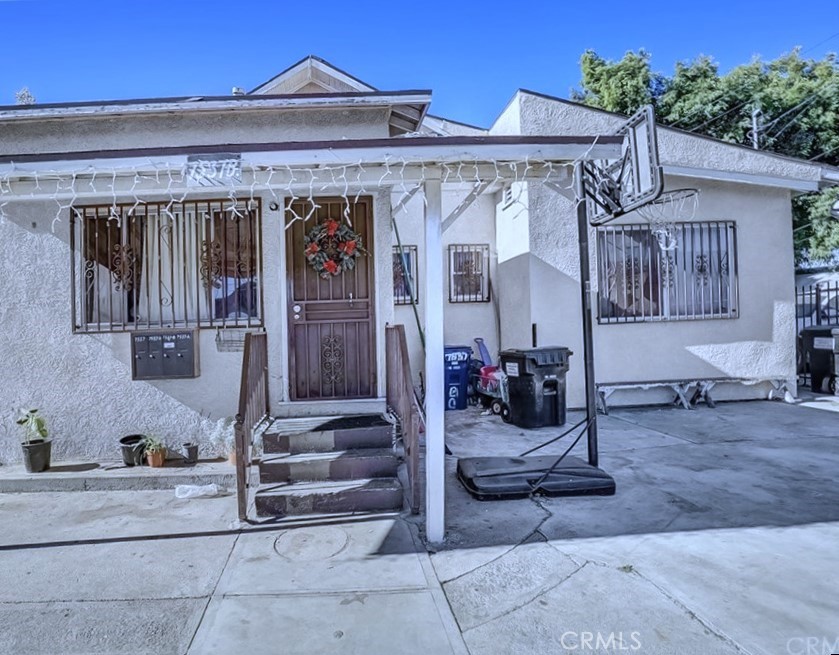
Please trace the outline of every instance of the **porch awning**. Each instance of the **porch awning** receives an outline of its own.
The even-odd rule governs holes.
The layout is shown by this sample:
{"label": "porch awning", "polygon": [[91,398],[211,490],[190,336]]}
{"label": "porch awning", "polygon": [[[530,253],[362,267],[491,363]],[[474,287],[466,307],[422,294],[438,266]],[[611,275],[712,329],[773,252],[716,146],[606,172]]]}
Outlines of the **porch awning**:
{"label": "porch awning", "polygon": [[444,183],[449,172],[455,180],[464,170],[470,179],[533,181],[569,176],[559,170],[563,165],[581,161],[619,158],[623,139],[619,136],[453,136],[327,141],[228,144],[72,152],[56,152],[0,156],[0,200],[9,201],[50,198],[78,198],[109,195],[152,193],[190,186],[186,170],[190,159],[236,157],[241,164],[241,179],[222,186],[229,190],[251,190],[267,186],[377,185],[388,186],[421,181],[427,177],[429,167],[444,167]]}

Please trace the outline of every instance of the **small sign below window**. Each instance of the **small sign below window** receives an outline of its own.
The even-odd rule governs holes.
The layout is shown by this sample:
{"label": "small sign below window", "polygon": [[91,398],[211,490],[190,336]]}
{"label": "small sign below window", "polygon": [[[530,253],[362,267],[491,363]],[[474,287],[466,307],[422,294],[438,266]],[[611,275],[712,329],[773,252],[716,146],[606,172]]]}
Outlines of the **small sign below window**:
{"label": "small sign below window", "polygon": [[242,183],[242,175],[241,154],[220,153],[207,155],[191,155],[187,157],[187,162],[185,166],[185,175],[188,187],[211,187],[236,185]]}

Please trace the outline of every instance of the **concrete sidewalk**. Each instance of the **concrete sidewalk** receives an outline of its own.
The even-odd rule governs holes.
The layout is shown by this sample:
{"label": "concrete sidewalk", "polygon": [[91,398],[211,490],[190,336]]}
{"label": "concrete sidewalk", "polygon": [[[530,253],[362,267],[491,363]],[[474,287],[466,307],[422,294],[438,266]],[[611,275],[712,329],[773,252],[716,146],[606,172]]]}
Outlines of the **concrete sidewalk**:
{"label": "concrete sidewalk", "polygon": [[427,555],[412,533],[414,526],[396,517],[283,529],[264,527],[240,534],[234,529],[235,497],[177,500],[172,491],[0,494],[0,626],[0,653],[14,655],[103,653],[168,655],[223,653],[273,654],[346,653],[466,654],[466,648]]}

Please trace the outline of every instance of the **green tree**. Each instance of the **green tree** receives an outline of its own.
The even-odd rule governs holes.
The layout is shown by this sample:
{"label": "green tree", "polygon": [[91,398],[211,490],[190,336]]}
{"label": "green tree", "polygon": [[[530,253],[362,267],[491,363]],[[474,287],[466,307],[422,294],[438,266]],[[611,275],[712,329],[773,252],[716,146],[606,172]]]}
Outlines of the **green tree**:
{"label": "green tree", "polygon": [[575,99],[589,105],[620,113],[629,114],[639,107],[652,102],[658,86],[659,76],[652,74],[650,66],[650,55],[643,50],[636,53],[629,51],[618,63],[601,58],[592,50],[587,50],[582,56],[580,63],[583,77],[581,91],[572,93]]}
{"label": "green tree", "polygon": [[[637,53],[628,52],[619,63],[602,59],[594,51],[586,51],[581,58],[582,90],[574,93],[575,97],[588,105],[629,114],[645,103],[653,103],[660,123],[744,145],[751,145],[753,138],[753,112],[757,112],[759,148],[767,151],[839,166],[839,65],[834,54],[819,60],[803,58],[798,48],[771,61],[753,60],[722,75],[712,58],[702,55],[691,61],[677,63],[671,77],[652,72],[649,54],[642,50]],[[829,209],[837,191],[796,197],[793,209],[797,261],[827,259],[839,246],[839,227],[829,217]]]}

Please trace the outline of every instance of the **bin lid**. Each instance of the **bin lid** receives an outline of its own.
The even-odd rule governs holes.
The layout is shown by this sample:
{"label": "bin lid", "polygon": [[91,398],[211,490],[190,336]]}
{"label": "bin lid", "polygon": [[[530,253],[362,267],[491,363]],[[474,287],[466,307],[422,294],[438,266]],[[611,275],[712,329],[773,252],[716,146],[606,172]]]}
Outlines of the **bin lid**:
{"label": "bin lid", "polygon": [[826,325],[813,325],[805,327],[801,329],[801,333],[830,334],[835,334],[839,333],[839,324],[828,324]]}
{"label": "bin lid", "polygon": [[560,364],[564,364],[573,353],[568,347],[554,346],[546,346],[537,348],[523,349],[510,349],[500,352],[501,357],[514,357],[530,359],[540,366]]}

